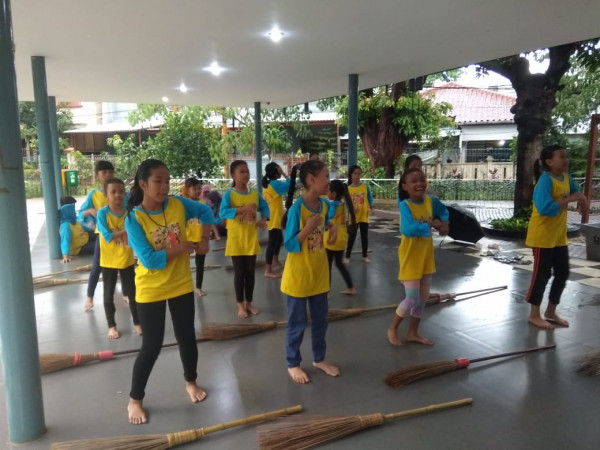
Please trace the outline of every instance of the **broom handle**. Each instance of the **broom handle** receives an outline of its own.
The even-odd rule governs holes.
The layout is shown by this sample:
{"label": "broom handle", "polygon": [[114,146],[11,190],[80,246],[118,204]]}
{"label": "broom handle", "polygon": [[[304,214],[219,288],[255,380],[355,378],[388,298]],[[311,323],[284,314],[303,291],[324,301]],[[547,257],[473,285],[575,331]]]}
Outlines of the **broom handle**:
{"label": "broom handle", "polygon": [[511,356],[516,355],[544,350],[555,348],[557,344],[552,344],[543,346],[526,349],[522,350],[499,354],[480,358],[472,359],[469,360],[470,363],[474,363],[493,359]]}
{"label": "broom handle", "polygon": [[473,403],[473,398],[464,398],[462,399],[453,401],[439,404],[435,404],[423,407],[384,415],[385,420],[395,419],[433,412],[450,408],[469,405]]}
{"label": "broom handle", "polygon": [[203,435],[205,435],[235,427],[258,422],[264,420],[297,413],[302,412],[302,405],[298,405],[265,413],[253,415],[245,418],[219,424],[207,427],[201,428]]}
{"label": "broom handle", "polygon": [[68,273],[73,272],[82,272],[91,270],[91,265],[85,265],[79,267],[56,272],[38,276],[34,277],[33,276],[33,280],[38,280],[44,278],[51,277],[56,275]]}
{"label": "broom handle", "polygon": [[481,296],[490,294],[502,291],[503,290],[507,288],[503,287],[500,287],[495,289],[494,289],[476,294],[465,297],[464,298],[456,299],[456,301],[461,301],[474,298]]}
{"label": "broom handle", "polygon": [[456,293],[456,296],[463,295],[473,294],[483,292],[495,290],[502,290],[507,288],[507,284],[503,286],[499,286],[488,288],[470,291],[464,292]]}

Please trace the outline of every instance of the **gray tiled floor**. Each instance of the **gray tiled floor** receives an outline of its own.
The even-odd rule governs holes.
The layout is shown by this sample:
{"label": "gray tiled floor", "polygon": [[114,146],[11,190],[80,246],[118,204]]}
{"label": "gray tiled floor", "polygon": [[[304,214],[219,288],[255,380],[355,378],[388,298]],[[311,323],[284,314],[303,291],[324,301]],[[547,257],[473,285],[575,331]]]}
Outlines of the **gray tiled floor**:
{"label": "gray tiled floor", "polygon": [[[436,292],[456,292],[507,284],[507,290],[461,302],[446,303],[427,308],[421,330],[436,343],[430,348],[412,344],[397,348],[388,345],[384,334],[393,313],[385,311],[331,323],[327,334],[328,360],[340,367],[343,375],[335,380],[310,368],[310,338],[308,330],[303,349],[304,363],[313,382],[301,387],[288,380],[283,353],[284,330],[278,329],[230,341],[200,343],[199,382],[210,394],[202,404],[190,404],[185,394],[177,349],[164,349],[150,379],[145,402],[150,418],[149,424],[136,427],[128,424],[125,411],[134,357],[126,356],[42,376],[47,433],[38,441],[13,447],[28,450],[47,448],[54,442],[95,437],[160,434],[209,425],[261,412],[301,403],[307,414],[360,414],[395,411],[472,396],[473,406],[388,423],[330,444],[327,448],[364,449],[408,448],[413,449],[597,449],[600,379],[582,377],[574,371],[575,358],[599,346],[600,313],[597,287],[569,281],[560,310],[571,323],[571,328],[545,332],[526,325],[528,306],[522,302],[532,273],[510,265],[436,246],[437,272],[432,283]],[[85,284],[36,291],[35,298],[40,352],[93,352],[105,349],[122,350],[140,347],[141,339],[134,336],[127,309],[117,296],[117,321],[124,334],[120,340],[108,342],[101,300],[102,286],[97,287],[95,311],[84,313]],[[331,308],[363,307],[398,303],[403,291],[397,279],[397,228],[390,227],[389,232],[370,233],[372,264],[364,264],[357,257],[348,265],[360,294],[350,298],[337,293],[345,286],[334,268]],[[394,390],[381,381],[387,370],[419,363],[463,357],[473,358],[556,342],[557,349],[529,355],[474,364],[469,368]],[[206,297],[196,302],[198,324],[209,322],[244,322],[236,317],[231,273],[221,268],[205,272]],[[263,312],[247,321],[285,320],[285,303],[277,280],[264,279],[259,268],[256,278],[255,303]],[[257,449],[256,427],[245,427],[219,433],[182,448]],[[33,248],[34,275],[63,269],[58,261],[47,261],[46,236],[42,229]],[[0,446],[7,445],[6,411],[0,410]],[[206,264],[226,264],[222,251],[210,253]],[[174,342],[173,331],[168,327],[164,342]],[[75,260],[72,266],[88,263],[89,257]],[[4,401],[3,383],[0,398]]]}

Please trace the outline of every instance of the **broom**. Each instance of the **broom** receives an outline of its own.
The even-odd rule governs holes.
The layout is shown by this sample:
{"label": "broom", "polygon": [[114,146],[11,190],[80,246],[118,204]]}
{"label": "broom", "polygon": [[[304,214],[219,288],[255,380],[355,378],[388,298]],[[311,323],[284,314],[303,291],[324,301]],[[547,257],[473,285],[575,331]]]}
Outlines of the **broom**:
{"label": "broom", "polygon": [[443,374],[468,367],[470,363],[474,363],[526,353],[555,348],[557,344],[553,344],[545,346],[537,347],[516,351],[489,356],[470,360],[466,358],[457,358],[453,360],[427,363],[390,371],[384,379],[385,383],[392,387],[398,387],[423,379]]}
{"label": "broom", "polygon": [[596,376],[600,375],[600,351],[595,351],[587,354],[580,358],[578,367],[577,371],[586,375],[592,376]]}
{"label": "broom", "polygon": [[264,331],[272,330],[287,323],[286,321],[281,321],[277,322],[273,321],[269,321],[256,324],[251,323],[235,324],[207,323],[202,325],[202,329],[200,335],[200,339],[205,340],[227,340],[254,334]]}
{"label": "broom", "polygon": [[311,448],[346,436],[365,429],[380,425],[389,420],[413,416],[472,404],[472,398],[464,398],[464,399],[388,414],[377,413],[366,415],[332,416],[319,416],[281,419],[258,427],[258,441],[260,450],[293,450]]}
{"label": "broom", "polygon": [[90,271],[91,269],[91,264],[88,265],[80,266],[76,268],[64,270],[34,277],[33,276],[33,280],[36,280],[44,278],[53,277],[53,276],[67,273],[78,272],[83,272]]}
{"label": "broom", "polygon": [[457,293],[448,293],[444,294],[436,293],[431,293],[427,301],[426,302],[426,306],[429,306],[443,302],[447,300],[456,300],[456,297],[473,294],[477,294],[465,298],[457,299],[460,300],[464,300],[488,294],[497,292],[508,288],[505,284],[504,286],[497,286],[495,287],[476,290]]}
{"label": "broom", "polygon": [[33,285],[34,289],[39,288],[44,288],[56,286],[70,284],[85,283],[89,282],[87,278],[49,278],[43,279],[33,280]]}
{"label": "broom", "polygon": [[302,411],[302,405],[296,405],[296,406],[254,415],[244,418],[207,427],[166,434],[129,436],[89,439],[58,443],[52,444],[51,449],[58,450],[90,449],[101,450],[162,450],[172,448],[176,446],[195,441],[209,434],[225,430],[231,428],[250,424],[266,420],[291,414],[295,414]]}

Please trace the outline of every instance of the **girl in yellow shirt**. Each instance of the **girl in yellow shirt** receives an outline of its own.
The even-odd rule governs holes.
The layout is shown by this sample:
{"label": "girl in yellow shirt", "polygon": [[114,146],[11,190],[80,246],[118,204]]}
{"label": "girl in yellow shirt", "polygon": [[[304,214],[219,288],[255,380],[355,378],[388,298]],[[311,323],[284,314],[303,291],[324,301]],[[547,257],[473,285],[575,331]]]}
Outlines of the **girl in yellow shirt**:
{"label": "girl in yellow shirt", "polygon": [[[146,385],[152,369],[160,352],[164,337],[166,309],[168,305],[180,352],[184,373],[186,391],[192,402],[199,402],[205,399],[207,393],[196,384],[198,353],[194,323],[195,312],[194,289],[190,268],[189,255],[193,250],[200,254],[208,252],[209,230],[214,217],[209,207],[201,203],[181,197],[169,197],[170,177],[167,167],[160,160],[148,159],[139,166],[127,206],[128,214],[125,223],[129,243],[140,261],[136,269],[136,295],[138,315],[143,333],[143,343],[134,365],[128,410],[129,421],[133,424],[141,424],[148,421],[143,406]],[[202,223],[202,236],[199,242],[186,241],[186,224],[190,218],[198,218]]]}
{"label": "girl in yellow shirt", "polygon": [[[263,195],[269,206],[270,216],[268,223],[269,235],[265,259],[265,277],[272,278],[280,278],[281,274],[275,273],[272,269],[272,265],[281,266],[278,256],[283,240],[283,234],[281,222],[284,213],[282,195],[288,192],[290,182],[279,165],[275,162],[271,162],[265,166],[265,174],[262,181],[263,191]],[[285,180],[279,180],[283,176]]]}
{"label": "girl in yellow shirt", "polygon": [[[307,304],[310,310],[313,365],[333,377],[339,376],[339,369],[324,361],[326,349],[325,337],[327,325],[329,278],[328,263],[324,243],[324,230],[329,227],[329,244],[336,241],[336,226],[329,222],[328,209],[328,202],[319,196],[327,194],[329,183],[329,171],[323,162],[310,160],[302,164],[300,171],[300,180],[304,187],[304,193],[288,211],[285,227],[284,244],[288,253],[281,283],[281,290],[287,297],[288,320],[286,327],[286,355],[288,371],[293,381],[302,384],[309,383],[308,374],[300,367],[301,359],[300,349],[307,321]],[[290,190],[294,185],[296,180],[292,177]]]}
{"label": "girl in yellow shirt", "polygon": [[[231,162],[230,173],[233,179],[233,187],[224,194],[220,207],[219,219],[227,219],[227,239],[225,251],[225,256],[231,256],[234,269],[234,286],[236,294],[237,314],[239,318],[247,318],[249,314],[257,315],[260,311],[252,305],[255,277],[256,256],[261,252],[258,240],[257,228],[266,229],[268,220],[270,216],[268,204],[256,189],[249,188],[248,184],[250,176],[246,161],[241,160]],[[257,220],[257,212],[261,213],[261,219]]]}
{"label": "girl in yellow shirt", "polygon": [[[371,261],[368,257],[368,240],[369,214],[373,214],[373,208],[374,200],[369,186],[361,181],[362,172],[359,166],[355,165],[349,168],[348,175],[348,189],[352,202],[361,236],[362,256],[363,262],[370,263]],[[354,243],[357,236],[357,229],[349,233],[348,242],[344,263],[349,263]]]}
{"label": "girl in yellow shirt", "polygon": [[136,307],[136,299],[134,261],[133,250],[129,247],[124,224],[126,210],[123,204],[125,196],[125,187],[123,181],[116,178],[108,179],[104,186],[104,191],[108,200],[108,205],[101,208],[97,214],[97,226],[100,236],[100,265],[102,272],[104,291],[104,306],[108,327],[108,339],[118,339],[120,334],[116,326],[115,316],[114,293],[118,274],[120,274],[123,293],[127,297],[135,329],[138,336],[142,334]]}

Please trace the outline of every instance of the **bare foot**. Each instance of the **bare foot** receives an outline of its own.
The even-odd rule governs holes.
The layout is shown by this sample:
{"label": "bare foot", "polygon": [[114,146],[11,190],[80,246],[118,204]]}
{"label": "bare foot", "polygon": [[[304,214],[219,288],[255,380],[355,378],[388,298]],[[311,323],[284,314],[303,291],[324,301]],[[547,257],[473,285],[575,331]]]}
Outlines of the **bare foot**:
{"label": "bare foot", "polygon": [[531,317],[531,315],[528,319],[528,322],[533,325],[539,328],[547,330],[552,330],[554,329],[553,325],[542,318],[540,317]]}
{"label": "bare foot", "polygon": [[310,382],[310,380],[307,374],[298,366],[296,367],[288,368],[288,372],[293,381],[299,384],[305,384]]}
{"label": "bare foot", "polygon": [[128,305],[129,303],[129,297],[127,296],[123,296],[123,300],[124,304]]}
{"label": "bare foot", "polygon": [[110,327],[108,331],[108,338],[111,339],[119,339],[120,337],[120,335],[116,327]]}
{"label": "bare foot", "polygon": [[387,333],[388,341],[393,345],[397,346],[401,346],[403,344],[402,343],[399,339],[397,331],[395,328],[388,328]]}
{"label": "bare foot", "polygon": [[85,310],[88,311],[92,310],[94,307],[93,302],[93,298],[89,297],[86,298],[85,306]]}
{"label": "bare foot", "polygon": [[563,327],[569,327],[569,322],[566,320],[562,318],[555,313],[550,315],[547,311],[544,315],[544,317],[547,321]]}
{"label": "bare foot", "polygon": [[434,342],[433,341],[418,334],[407,334],[406,337],[406,341],[408,342],[419,343],[430,346],[434,344]]}
{"label": "bare foot", "polygon": [[251,314],[253,315],[257,315],[261,312],[259,310],[254,307],[253,306],[251,302],[243,302],[245,303],[246,311]]}
{"label": "bare foot", "polygon": [[356,288],[352,287],[354,288],[349,288],[342,291],[340,293],[347,295],[356,295],[357,293],[357,292]]}
{"label": "bare foot", "polygon": [[137,336],[141,336],[142,334],[142,329],[140,325],[138,324],[134,324],[134,328]]}
{"label": "bare foot", "polygon": [[195,381],[193,382],[186,382],[186,390],[192,402],[197,403],[203,401],[207,397],[207,393],[201,388],[197,385]]}
{"label": "bare foot", "polygon": [[145,412],[142,407],[142,400],[135,400],[130,398],[129,403],[127,408],[128,412],[129,422],[132,424],[137,425],[147,423],[147,417]]}
{"label": "bare foot", "polygon": [[248,317],[248,313],[244,305],[244,303],[240,302],[238,302],[237,305],[237,316],[240,318],[246,318]]}
{"label": "bare foot", "polygon": [[199,288],[197,288],[196,287],[195,292],[198,297],[201,297],[206,296],[206,292]]}
{"label": "bare foot", "polygon": [[267,272],[267,270],[264,274],[265,277],[268,278],[280,278],[283,276],[280,274],[276,273],[272,271]]}
{"label": "bare foot", "polygon": [[336,377],[340,375],[340,372],[338,368],[324,361],[318,362],[320,363],[313,362],[313,366],[321,370],[327,374],[333,377]]}

